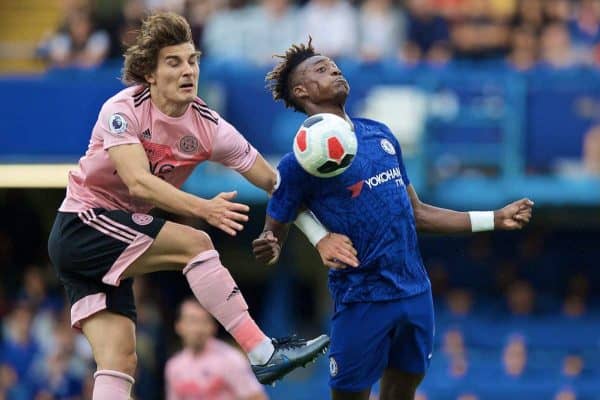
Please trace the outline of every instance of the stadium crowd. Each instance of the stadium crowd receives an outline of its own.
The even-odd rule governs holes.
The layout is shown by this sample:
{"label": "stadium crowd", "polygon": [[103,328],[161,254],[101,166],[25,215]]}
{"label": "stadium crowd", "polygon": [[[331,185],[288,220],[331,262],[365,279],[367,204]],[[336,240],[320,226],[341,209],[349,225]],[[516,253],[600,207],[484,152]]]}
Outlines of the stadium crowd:
{"label": "stadium crowd", "polygon": [[[453,399],[462,398],[491,382],[502,382],[504,388],[524,390],[522,384],[544,384],[558,399],[575,398],[587,387],[597,391],[598,364],[597,331],[594,327],[600,322],[598,299],[594,294],[600,285],[600,276],[594,267],[600,257],[599,249],[593,245],[594,233],[533,228],[514,236],[499,234],[448,238],[422,237],[421,245],[434,290],[437,328],[435,354],[428,377],[424,382],[420,399],[436,399],[429,391],[455,389],[457,394]],[[2,319],[0,346],[0,399],[20,400],[79,399],[90,398],[91,373],[94,369],[91,352],[83,336],[70,328],[68,303],[46,255],[45,240],[49,228],[45,215],[53,210],[35,207],[35,195],[21,189],[2,192],[0,227],[0,315]],[[163,398],[165,362],[181,348],[173,329],[177,305],[190,294],[180,274],[165,273],[136,280],[135,291],[138,314],[137,349],[139,355],[135,398],[147,400]],[[309,326],[311,331],[327,330],[324,316],[331,311],[326,293],[318,292],[325,279],[324,269],[307,256],[306,246],[291,247],[285,262],[292,277],[290,290],[291,304],[284,311],[295,327]],[[273,314],[270,296],[257,281],[236,273],[259,320]],[[242,248],[250,250],[248,238],[243,237],[218,243],[234,261],[232,265],[243,263]],[[245,275],[262,274],[259,265],[246,265]],[[48,205],[60,198],[60,190],[48,196]],[[315,374],[326,376],[328,372],[319,370]],[[284,301],[279,292],[278,301]]]}
{"label": "stadium crowd", "polygon": [[[64,23],[39,44],[38,56],[46,60],[49,67],[93,67],[112,59],[120,59],[123,50],[148,9],[168,9],[184,14],[192,25],[197,45],[207,56],[262,65],[272,63],[272,55],[311,35],[320,50],[331,56],[355,58],[367,63],[392,61],[409,66],[426,64],[439,69],[450,63],[471,62],[503,64],[525,73],[536,68],[600,67],[600,0],[306,0],[302,1],[282,0],[64,0]],[[434,289],[438,328],[436,351],[430,374],[431,382],[445,382],[442,389],[456,388],[456,399],[485,399],[466,389],[500,382],[507,387],[527,380],[549,384],[553,399],[578,399],[578,388],[598,381],[600,361],[594,327],[600,322],[598,299],[592,295],[600,285],[600,274],[594,269],[600,254],[591,234],[551,233],[535,228],[512,238],[497,235],[450,239],[424,238],[421,243]],[[90,399],[93,354],[82,336],[69,328],[69,309],[61,286],[48,260],[45,246],[50,223],[25,191],[13,190],[0,193],[0,400]],[[136,280],[138,372],[135,398],[160,399],[164,390],[163,371],[167,360],[179,346],[172,328],[176,306],[185,296],[183,283],[168,285],[182,278],[173,274],[166,285],[165,275]],[[303,299],[314,299],[295,306],[301,321],[326,330],[321,316],[329,312],[329,305],[307,274],[297,273],[292,284]],[[594,128],[584,146],[590,171],[600,172],[600,130]],[[257,300],[255,280],[239,279],[259,317],[268,303]],[[237,255],[246,244],[239,238],[223,249]],[[292,258],[295,271],[305,268],[300,248]],[[432,399],[426,392],[433,387],[426,379],[419,400]]]}
{"label": "stadium crowd", "polygon": [[579,65],[599,66],[600,59],[600,1],[596,0],[275,0],[125,0],[108,2],[96,0],[65,0],[64,23],[59,30],[40,44],[39,53],[52,66],[94,66],[107,59],[120,57],[123,43],[131,42],[133,28],[137,28],[143,15],[149,10],[165,9],[184,14],[192,25],[197,46],[208,56],[260,64],[273,63],[272,55],[286,49],[289,43],[303,41],[310,33],[321,52],[331,56],[356,58],[366,62],[393,60],[408,65],[426,63],[440,67],[452,61],[490,61],[507,63],[520,71],[527,71],[539,64],[559,69]]}

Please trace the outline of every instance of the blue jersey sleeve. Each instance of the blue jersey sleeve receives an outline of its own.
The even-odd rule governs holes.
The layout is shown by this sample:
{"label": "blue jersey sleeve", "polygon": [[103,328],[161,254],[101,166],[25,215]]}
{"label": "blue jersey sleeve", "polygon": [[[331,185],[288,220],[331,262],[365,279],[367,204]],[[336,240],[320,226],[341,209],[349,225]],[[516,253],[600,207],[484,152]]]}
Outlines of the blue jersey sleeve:
{"label": "blue jersey sleeve", "polygon": [[280,177],[279,185],[270,199],[267,208],[267,214],[272,218],[282,223],[288,223],[294,221],[303,202],[305,194],[307,178],[306,174],[298,164],[293,154],[289,153],[279,162],[278,169]]}
{"label": "blue jersey sleeve", "polygon": [[402,177],[405,186],[409,186],[410,182],[403,159],[401,147],[396,137],[387,126],[384,125],[384,129],[390,138],[391,141],[394,146],[396,153]]}

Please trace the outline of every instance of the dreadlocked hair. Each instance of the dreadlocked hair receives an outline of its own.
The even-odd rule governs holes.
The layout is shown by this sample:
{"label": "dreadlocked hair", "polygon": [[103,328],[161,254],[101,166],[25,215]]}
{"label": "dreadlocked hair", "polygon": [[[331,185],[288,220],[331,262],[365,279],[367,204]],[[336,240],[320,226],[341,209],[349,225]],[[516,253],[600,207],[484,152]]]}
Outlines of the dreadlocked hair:
{"label": "dreadlocked hair", "polygon": [[265,76],[266,85],[267,89],[271,91],[274,101],[282,100],[287,108],[292,108],[296,111],[304,112],[303,108],[295,102],[291,95],[290,88],[290,77],[295,68],[306,59],[320,54],[315,52],[312,42],[311,36],[307,44],[294,44],[288,49],[284,55],[273,56],[282,60]]}

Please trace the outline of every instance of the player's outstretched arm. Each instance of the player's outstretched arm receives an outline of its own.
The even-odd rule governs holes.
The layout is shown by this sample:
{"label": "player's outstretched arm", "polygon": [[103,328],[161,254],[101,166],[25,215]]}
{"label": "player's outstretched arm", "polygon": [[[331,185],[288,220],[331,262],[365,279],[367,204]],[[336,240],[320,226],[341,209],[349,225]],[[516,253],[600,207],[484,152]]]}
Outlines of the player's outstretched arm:
{"label": "player's outstretched arm", "polygon": [[413,186],[409,184],[408,191],[412,205],[417,228],[418,231],[437,233],[450,233],[475,232],[489,230],[513,230],[523,228],[530,220],[532,216],[532,209],[534,204],[531,200],[524,198],[509,204],[503,208],[495,211],[473,212],[460,212],[452,210],[440,208],[421,202]]}
{"label": "player's outstretched arm", "polygon": [[242,176],[255,186],[265,190],[269,195],[276,189],[277,179],[277,174],[274,168],[259,154],[258,154],[252,166],[246,171],[242,173]]}
{"label": "player's outstretched arm", "polygon": [[242,224],[249,218],[246,214],[250,209],[247,205],[230,201],[236,196],[236,192],[220,193],[212,199],[204,199],[182,191],[163,180],[151,174],[148,159],[144,149],[141,144],[125,144],[109,148],[108,153],[116,168],[118,174],[128,188],[131,196],[144,201],[169,212],[183,216],[201,218],[205,220],[210,224],[233,236],[244,228]]}

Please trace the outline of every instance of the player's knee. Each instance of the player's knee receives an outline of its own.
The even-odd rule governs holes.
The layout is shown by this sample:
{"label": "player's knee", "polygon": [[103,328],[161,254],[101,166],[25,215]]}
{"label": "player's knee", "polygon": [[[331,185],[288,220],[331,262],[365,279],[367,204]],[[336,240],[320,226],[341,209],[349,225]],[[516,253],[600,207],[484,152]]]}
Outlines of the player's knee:
{"label": "player's knee", "polygon": [[137,354],[133,351],[124,351],[122,352],[114,351],[112,352],[106,352],[96,357],[96,362],[98,366],[98,370],[110,370],[122,372],[134,377],[137,366]]}
{"label": "player's knee", "polygon": [[190,245],[186,249],[186,256],[189,260],[195,257],[199,254],[206,251],[214,250],[214,246],[210,237],[206,232],[199,230],[194,229],[191,235],[190,240]]}

